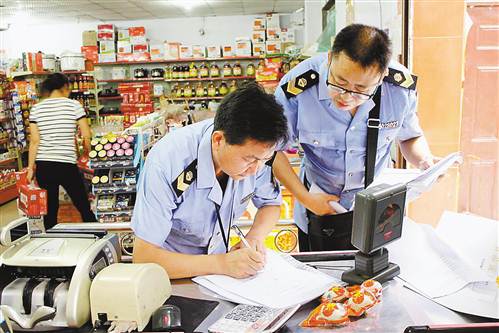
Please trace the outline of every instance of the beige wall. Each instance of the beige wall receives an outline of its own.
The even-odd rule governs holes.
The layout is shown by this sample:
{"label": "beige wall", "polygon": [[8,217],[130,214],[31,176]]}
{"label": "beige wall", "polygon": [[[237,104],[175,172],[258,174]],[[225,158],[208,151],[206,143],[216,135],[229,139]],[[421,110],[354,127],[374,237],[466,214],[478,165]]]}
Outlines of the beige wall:
{"label": "beige wall", "polygon": [[[419,117],[432,151],[435,156],[444,156],[459,149],[461,112],[462,78],[464,59],[464,24],[465,2],[461,0],[444,1],[438,0],[414,0],[413,5],[413,28],[412,52],[411,56],[413,65],[412,70],[418,77],[419,104],[418,109]],[[416,221],[422,223],[436,224],[444,210],[457,211],[459,177],[458,168],[453,168],[444,179],[434,186],[432,190],[410,205],[408,215]]]}

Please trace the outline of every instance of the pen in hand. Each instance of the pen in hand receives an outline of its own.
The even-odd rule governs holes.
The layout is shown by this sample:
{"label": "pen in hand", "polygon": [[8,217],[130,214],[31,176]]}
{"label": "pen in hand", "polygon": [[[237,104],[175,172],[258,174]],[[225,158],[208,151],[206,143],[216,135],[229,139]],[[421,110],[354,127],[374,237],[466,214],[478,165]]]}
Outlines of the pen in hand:
{"label": "pen in hand", "polygon": [[[234,231],[240,239],[244,246],[248,247],[246,248],[251,248],[250,244],[249,244],[244,235],[240,229],[237,225],[233,225],[232,227]],[[257,272],[263,272],[263,269]]]}

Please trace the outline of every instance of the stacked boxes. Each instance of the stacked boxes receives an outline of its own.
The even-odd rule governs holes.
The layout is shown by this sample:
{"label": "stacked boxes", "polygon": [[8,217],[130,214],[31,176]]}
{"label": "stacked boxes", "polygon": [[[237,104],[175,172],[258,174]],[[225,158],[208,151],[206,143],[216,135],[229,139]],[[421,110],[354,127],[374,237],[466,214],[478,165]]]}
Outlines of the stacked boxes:
{"label": "stacked boxes", "polygon": [[151,60],[151,56],[149,50],[149,43],[146,37],[145,27],[141,26],[133,27],[128,28],[129,39],[131,46],[133,57],[133,61],[146,61]]}
{"label": "stacked boxes", "polygon": [[281,32],[279,18],[279,14],[267,14],[266,19],[266,29],[267,39],[265,45],[266,54],[269,55],[281,54],[282,52],[280,38]]}
{"label": "stacked boxes", "polygon": [[118,86],[118,91],[123,97],[123,101],[121,105],[121,111],[124,116],[124,128],[128,128],[136,122],[138,118],[154,111],[153,103],[151,100],[152,82],[138,82],[136,83],[120,83]]}
{"label": "stacked boxes", "polygon": [[103,24],[98,25],[97,36],[97,40],[99,45],[98,62],[116,62],[116,42],[115,44],[116,36],[116,27],[112,24]]}

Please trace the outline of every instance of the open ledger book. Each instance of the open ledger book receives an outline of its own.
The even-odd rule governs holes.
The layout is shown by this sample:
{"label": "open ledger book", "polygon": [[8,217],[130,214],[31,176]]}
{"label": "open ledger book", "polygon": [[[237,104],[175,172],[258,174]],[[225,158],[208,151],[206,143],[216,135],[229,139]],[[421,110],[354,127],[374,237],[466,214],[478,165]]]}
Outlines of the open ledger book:
{"label": "open ledger book", "polygon": [[267,262],[263,271],[250,278],[238,279],[223,275],[210,275],[195,277],[193,281],[226,299],[235,303],[264,306],[277,309],[284,308],[288,308],[299,304],[303,304],[319,296],[327,290],[333,283],[342,283],[335,278],[321,272],[298,261],[286,254],[281,254],[269,250],[267,253]]}

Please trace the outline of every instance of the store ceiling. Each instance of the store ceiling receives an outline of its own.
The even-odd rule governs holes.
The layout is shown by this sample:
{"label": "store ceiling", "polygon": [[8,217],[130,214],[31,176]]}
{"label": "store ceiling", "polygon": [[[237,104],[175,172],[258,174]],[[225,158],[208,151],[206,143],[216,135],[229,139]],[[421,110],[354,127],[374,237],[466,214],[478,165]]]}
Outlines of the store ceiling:
{"label": "store ceiling", "polygon": [[304,6],[304,0],[64,0],[0,0],[0,18],[4,21],[15,20],[45,21],[49,20],[66,21],[78,20],[79,22],[145,19],[172,18],[199,16],[216,16],[239,15],[260,14],[270,12],[276,12],[287,13],[292,12]]}

